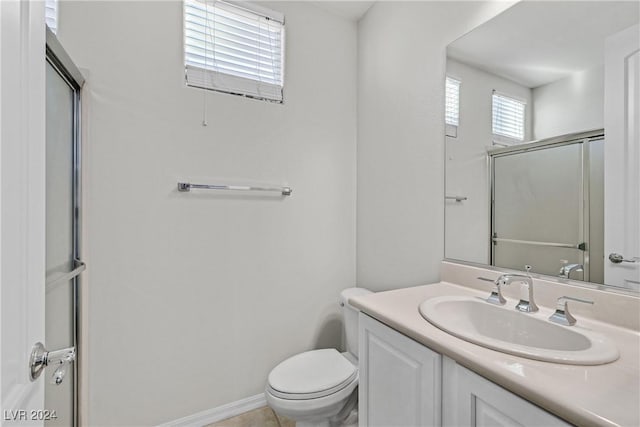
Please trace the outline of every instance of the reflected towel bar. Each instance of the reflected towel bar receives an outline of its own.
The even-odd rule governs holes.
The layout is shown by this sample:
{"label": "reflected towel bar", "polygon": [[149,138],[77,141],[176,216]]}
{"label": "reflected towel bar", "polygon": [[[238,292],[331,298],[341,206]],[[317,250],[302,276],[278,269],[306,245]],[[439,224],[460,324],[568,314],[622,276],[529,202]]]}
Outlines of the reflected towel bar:
{"label": "reflected towel bar", "polygon": [[75,268],[71,271],[67,273],[62,274],[62,275],[50,280],[46,281],[46,287],[52,287],[60,283],[67,282],[71,280],[77,276],[81,273],[86,269],[86,264],[78,259],[74,259],[74,266]]}
{"label": "reflected towel bar", "polygon": [[564,248],[576,249],[584,251],[586,250],[586,243],[572,244],[560,243],[546,242],[532,241],[509,239],[493,237],[492,239],[494,243],[500,242],[509,243],[530,245],[541,246],[553,247]]}
{"label": "reflected towel bar", "polygon": [[290,196],[293,190],[289,187],[263,187],[251,186],[229,185],[217,185],[197,184],[178,182],[178,191],[183,192],[188,192],[192,189],[230,190],[235,191],[258,191],[279,192],[283,196]]}
{"label": "reflected towel bar", "polygon": [[451,200],[455,200],[456,202],[460,202],[468,200],[468,197],[464,196],[445,196],[445,199]]}

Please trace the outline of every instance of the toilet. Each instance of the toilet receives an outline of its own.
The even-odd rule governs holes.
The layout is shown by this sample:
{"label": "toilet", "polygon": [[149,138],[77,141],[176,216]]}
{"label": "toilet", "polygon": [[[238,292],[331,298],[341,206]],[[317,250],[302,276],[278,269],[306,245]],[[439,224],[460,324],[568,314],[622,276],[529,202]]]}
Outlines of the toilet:
{"label": "toilet", "polygon": [[372,293],[364,288],[349,288],[341,291],[339,303],[342,307],[347,352],[341,353],[335,349],[321,349],[304,352],[293,356],[278,364],[269,374],[265,392],[267,404],[277,413],[296,421],[296,427],[330,427],[357,424],[358,348],[358,310],[347,303],[350,297]]}

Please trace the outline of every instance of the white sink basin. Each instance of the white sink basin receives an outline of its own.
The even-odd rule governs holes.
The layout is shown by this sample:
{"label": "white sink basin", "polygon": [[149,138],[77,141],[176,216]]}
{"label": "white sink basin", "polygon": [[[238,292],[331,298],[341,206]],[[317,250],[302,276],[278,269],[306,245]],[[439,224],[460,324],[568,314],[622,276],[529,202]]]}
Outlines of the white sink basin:
{"label": "white sink basin", "polygon": [[420,304],[419,311],[424,318],[437,327],[450,334],[478,345],[502,352],[537,360],[560,363],[582,365],[598,365],[618,360],[619,351],[612,341],[600,334],[578,326],[566,327],[549,322],[546,316],[539,313],[532,314],[518,312],[508,304],[504,306],[499,306],[488,303],[480,298],[445,296],[429,299]]}

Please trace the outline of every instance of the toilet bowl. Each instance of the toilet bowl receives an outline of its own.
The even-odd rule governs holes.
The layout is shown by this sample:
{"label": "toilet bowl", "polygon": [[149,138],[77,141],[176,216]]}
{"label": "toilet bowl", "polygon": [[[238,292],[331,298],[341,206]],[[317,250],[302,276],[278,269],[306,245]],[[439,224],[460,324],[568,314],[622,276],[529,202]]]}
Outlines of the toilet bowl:
{"label": "toilet bowl", "polygon": [[354,296],[372,293],[364,288],[347,288],[340,293],[340,304],[343,308],[343,313],[347,352],[341,353],[334,349],[322,349],[309,351],[295,355],[278,364],[269,374],[265,392],[267,404],[277,413],[296,421],[296,427],[317,427],[351,425],[356,425],[358,372],[358,310],[348,304],[348,299]]}

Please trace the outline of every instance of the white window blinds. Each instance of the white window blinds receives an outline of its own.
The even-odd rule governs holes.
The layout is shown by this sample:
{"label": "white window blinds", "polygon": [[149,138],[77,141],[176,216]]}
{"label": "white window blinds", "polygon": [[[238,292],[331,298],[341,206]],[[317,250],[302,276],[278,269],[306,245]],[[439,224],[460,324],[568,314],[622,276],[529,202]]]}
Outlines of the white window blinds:
{"label": "white window blinds", "polygon": [[492,98],[492,131],[495,136],[506,137],[520,141],[524,141],[525,119],[525,103],[519,100],[494,92]]}
{"label": "white window blinds", "polygon": [[460,81],[457,80],[450,77],[446,77],[446,95],[445,118],[447,125],[455,126],[459,126],[459,103],[460,85]]}
{"label": "white window blinds", "polygon": [[284,18],[282,14],[251,4],[237,2],[184,0],[185,64],[187,85],[202,88],[267,100],[282,102],[283,98],[284,30]]}
{"label": "white window blinds", "polygon": [[46,24],[54,34],[57,32],[58,8],[57,0],[45,0],[45,20]]}

